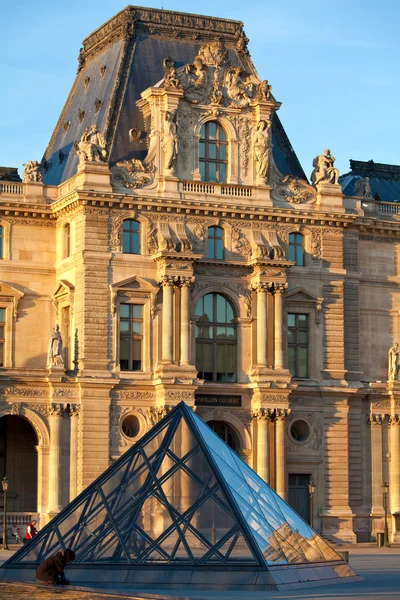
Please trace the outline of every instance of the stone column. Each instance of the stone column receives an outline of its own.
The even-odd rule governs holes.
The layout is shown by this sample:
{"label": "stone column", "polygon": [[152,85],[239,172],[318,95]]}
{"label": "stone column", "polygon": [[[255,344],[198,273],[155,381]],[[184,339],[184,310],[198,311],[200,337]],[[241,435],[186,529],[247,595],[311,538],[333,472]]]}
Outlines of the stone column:
{"label": "stone column", "polygon": [[283,499],[286,500],[286,480],[285,457],[285,420],[290,413],[290,409],[276,409],[275,414],[275,467],[276,471],[275,480],[276,483],[275,488],[276,493]]}
{"label": "stone column", "polygon": [[188,277],[186,278],[181,278],[181,344],[180,353],[181,351],[180,363],[187,366],[190,362],[190,288],[194,282],[195,278],[193,277]]}
{"label": "stone column", "polygon": [[400,419],[399,415],[393,415],[389,417],[390,437],[390,453],[391,457],[390,460],[389,483],[389,493],[390,497],[389,502],[390,510],[392,514],[396,513],[400,511],[400,433]]}
{"label": "stone column", "polygon": [[70,405],[69,416],[70,414],[70,492],[69,496],[71,502],[77,495],[77,482],[78,460],[78,432],[80,405]]}
{"label": "stone column", "polygon": [[383,513],[383,502],[382,489],[383,477],[382,434],[383,416],[378,414],[371,414],[369,418],[369,422],[371,426],[371,449],[372,455],[371,459],[372,467],[372,505],[371,512],[372,514],[381,516]]}
{"label": "stone column", "polygon": [[172,279],[166,276],[164,276],[161,283],[163,290],[162,321],[162,361],[166,363],[172,362],[173,352],[172,353],[173,330],[173,307],[174,283]]}
{"label": "stone column", "polygon": [[255,289],[257,296],[257,364],[263,367],[267,367],[267,290],[265,286],[260,283]]}
{"label": "stone column", "polygon": [[60,476],[61,458],[61,428],[63,409],[63,404],[52,404],[49,411],[50,437],[49,471],[49,484],[48,507],[48,513],[57,513],[62,509],[61,502],[61,480]]}
{"label": "stone column", "polygon": [[271,409],[260,408],[253,411],[253,416],[257,422],[257,461],[256,470],[258,475],[269,484],[270,478],[270,471],[269,464],[270,460],[269,449],[269,434],[268,427],[271,416]]}
{"label": "stone column", "polygon": [[283,293],[289,284],[274,284],[275,295],[274,296],[274,333],[275,369],[284,369],[283,343]]}

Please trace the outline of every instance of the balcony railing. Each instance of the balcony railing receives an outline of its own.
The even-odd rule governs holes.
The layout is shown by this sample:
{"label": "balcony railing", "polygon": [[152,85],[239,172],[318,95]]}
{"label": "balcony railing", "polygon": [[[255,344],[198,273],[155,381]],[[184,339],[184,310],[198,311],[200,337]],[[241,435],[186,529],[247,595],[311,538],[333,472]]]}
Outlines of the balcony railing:
{"label": "balcony railing", "polygon": [[252,198],[252,188],[245,186],[214,183],[193,182],[183,182],[183,192],[188,193],[212,195],[218,195],[228,197],[243,197]]}
{"label": "balcony railing", "polygon": [[377,212],[381,214],[400,214],[400,202],[398,203],[393,203],[377,202],[376,204],[377,208]]}
{"label": "balcony railing", "polygon": [[5,182],[0,182],[0,193],[6,194],[21,195],[23,194],[23,183]]}

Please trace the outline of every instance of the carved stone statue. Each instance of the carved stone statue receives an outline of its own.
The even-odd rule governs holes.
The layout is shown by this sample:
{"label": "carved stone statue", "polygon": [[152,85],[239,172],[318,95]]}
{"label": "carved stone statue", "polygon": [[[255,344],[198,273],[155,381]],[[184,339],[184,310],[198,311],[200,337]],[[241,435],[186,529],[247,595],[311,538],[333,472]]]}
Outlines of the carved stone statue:
{"label": "carved stone statue", "polygon": [[370,184],[369,177],[364,177],[366,178],[361,178],[356,181],[354,185],[354,189],[355,195],[364,197],[366,199],[373,199],[372,189]]}
{"label": "carved stone statue", "polygon": [[227,94],[228,96],[235,105],[242,107],[248,105],[253,96],[254,88],[254,84],[243,70],[239,67],[231,67],[227,72],[226,76]]}
{"label": "carved stone statue", "polygon": [[178,143],[177,126],[175,116],[167,110],[165,117],[163,132],[164,167],[167,169],[173,169],[175,166],[178,153]]}
{"label": "carved stone statue", "polygon": [[325,149],[323,154],[318,156],[314,158],[313,163],[314,170],[311,175],[311,180],[314,186],[320,183],[338,184],[339,175],[339,171],[334,166],[335,159],[330,153],[330,149]]}
{"label": "carved stone statue", "polygon": [[399,378],[398,374],[399,368],[399,355],[400,351],[399,344],[395,343],[388,351],[388,380],[398,380]]}
{"label": "carved stone statue", "polygon": [[62,354],[62,339],[58,324],[56,324],[55,328],[50,332],[48,348],[48,353],[47,366],[48,368],[60,366],[64,365]]}
{"label": "carved stone statue", "polygon": [[163,60],[163,66],[165,71],[164,78],[164,87],[167,89],[181,89],[182,85],[178,77],[176,72],[175,63],[170,56]]}
{"label": "carved stone statue", "polygon": [[97,130],[97,126],[93,124],[90,129],[87,126],[78,144],[74,145],[79,157],[79,164],[83,164],[88,161],[93,161],[100,162],[105,161],[107,155],[106,144],[105,140],[102,134]]}
{"label": "carved stone statue", "polygon": [[42,175],[41,166],[38,161],[34,160],[30,160],[29,162],[23,165],[25,168],[23,172],[23,182],[42,182]]}
{"label": "carved stone statue", "polygon": [[185,90],[185,97],[189,102],[196,103],[201,103],[206,99],[208,90],[208,81],[206,67],[200,57],[196,56],[192,64],[190,64],[185,67],[184,80],[183,86]]}
{"label": "carved stone statue", "polygon": [[253,141],[254,155],[255,160],[257,177],[260,178],[265,178],[268,172],[270,155],[271,150],[270,143],[270,124],[264,120],[260,120],[258,124],[255,132]]}

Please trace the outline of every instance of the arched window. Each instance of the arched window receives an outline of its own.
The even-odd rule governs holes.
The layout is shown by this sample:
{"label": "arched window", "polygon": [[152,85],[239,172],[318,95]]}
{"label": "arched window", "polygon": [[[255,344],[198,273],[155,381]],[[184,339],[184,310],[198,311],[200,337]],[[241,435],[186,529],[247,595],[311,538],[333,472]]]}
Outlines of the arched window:
{"label": "arched window", "polygon": [[70,224],[68,223],[64,225],[63,232],[63,258],[68,258],[71,254],[71,237]]}
{"label": "arched window", "polygon": [[222,421],[210,421],[206,424],[232,449],[238,453],[240,448],[240,445],[236,434],[233,429],[229,425]]}
{"label": "arched window", "polygon": [[222,228],[218,227],[208,227],[207,250],[207,257],[213,259],[223,260],[224,256],[224,233]]}
{"label": "arched window", "polygon": [[227,161],[227,141],[225,133],[221,126],[216,122],[211,121],[204,124],[201,128],[200,132],[199,155],[199,164],[201,179],[202,181],[222,183],[226,181]]}
{"label": "arched window", "polygon": [[201,298],[196,307],[196,366],[199,378],[222,383],[229,382],[236,382],[236,348],[237,342],[236,321],[233,309],[229,301],[222,295],[215,293],[210,293]]}
{"label": "arched window", "polygon": [[294,261],[297,266],[305,266],[304,253],[304,238],[302,234],[298,233],[289,233],[289,260]]}
{"label": "arched window", "polygon": [[140,223],[132,219],[128,219],[123,221],[123,253],[132,254],[140,254]]}

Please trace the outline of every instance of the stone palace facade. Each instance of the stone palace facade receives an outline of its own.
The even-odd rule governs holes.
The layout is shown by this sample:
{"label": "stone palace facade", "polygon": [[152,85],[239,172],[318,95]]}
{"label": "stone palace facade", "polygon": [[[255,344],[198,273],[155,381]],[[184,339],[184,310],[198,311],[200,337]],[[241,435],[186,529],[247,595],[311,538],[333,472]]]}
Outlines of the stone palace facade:
{"label": "stone palace facade", "polygon": [[[383,482],[388,482],[391,539],[398,539],[400,526],[400,393],[396,346],[390,353],[392,368],[388,382],[388,348],[399,339],[400,280],[400,223],[394,194],[397,168],[358,162],[351,173],[340,178],[328,149],[314,159],[314,170],[309,184],[276,113],[280,106],[267,81],[260,81],[250,58],[242,22],[129,6],[85,39],[79,55],[77,76],[41,163],[29,160],[21,183],[15,169],[0,168],[0,477],[8,476],[10,521],[22,523],[35,513],[43,525],[182,399],[187,403],[266,481],[325,536],[334,540],[369,541],[383,528]],[[392,196],[373,192],[379,178],[392,182]],[[312,504],[307,490],[312,481],[316,486]]]}

